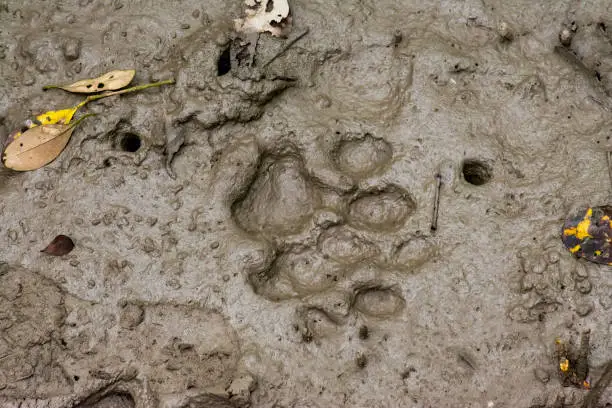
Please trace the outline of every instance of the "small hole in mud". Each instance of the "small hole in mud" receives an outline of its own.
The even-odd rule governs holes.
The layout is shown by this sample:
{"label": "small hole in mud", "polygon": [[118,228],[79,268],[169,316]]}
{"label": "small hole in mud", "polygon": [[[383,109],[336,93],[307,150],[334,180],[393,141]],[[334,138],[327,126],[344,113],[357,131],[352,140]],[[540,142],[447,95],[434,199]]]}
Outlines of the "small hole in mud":
{"label": "small hole in mud", "polygon": [[468,159],[463,162],[462,169],[462,173],[465,180],[469,183],[473,185],[480,186],[485,184],[489,182],[492,178],[491,169],[487,164],[481,161],[472,159]]}
{"label": "small hole in mud", "polygon": [[221,76],[225,75],[231,71],[231,66],[230,45],[223,50],[223,51],[219,57],[217,64],[217,76]]}
{"label": "small hole in mud", "polygon": [[104,159],[103,163],[104,167],[108,167],[107,168],[111,166],[112,164],[110,158],[105,158],[107,159]]}
{"label": "small hole in mud", "polygon": [[73,377],[74,381],[79,381],[80,377],[76,375],[74,376]]}
{"label": "small hole in mud", "polygon": [[92,86],[93,85],[89,84],[85,86],[88,88],[88,89],[92,87]]}
{"label": "small hole in mud", "polygon": [[368,362],[368,360],[367,356],[363,354],[359,354],[356,359],[355,362],[356,364],[359,369],[363,369],[367,366]]}
{"label": "small hole in mud", "polygon": [[99,89],[104,88],[104,83],[99,83],[97,86]]}
{"label": "small hole in mud", "polygon": [[367,326],[365,325],[364,325],[360,327],[359,332],[359,338],[362,340],[367,340],[369,337],[369,330]]}
{"label": "small hole in mud", "polygon": [[126,133],[121,137],[120,144],[120,148],[124,151],[133,153],[139,150],[141,146],[141,140],[139,136],[135,134],[131,133]]}

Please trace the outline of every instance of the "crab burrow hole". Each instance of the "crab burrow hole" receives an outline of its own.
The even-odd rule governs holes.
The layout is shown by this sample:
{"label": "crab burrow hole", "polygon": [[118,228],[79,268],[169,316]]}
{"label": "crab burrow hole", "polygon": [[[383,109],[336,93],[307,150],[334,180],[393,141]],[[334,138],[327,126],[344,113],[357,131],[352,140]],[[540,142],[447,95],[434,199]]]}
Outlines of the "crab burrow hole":
{"label": "crab burrow hole", "polygon": [[125,132],[118,135],[116,140],[116,144],[119,149],[125,152],[134,153],[138,151],[141,147],[142,143],[141,137],[134,133],[129,132]]}
{"label": "crab burrow hole", "polygon": [[477,186],[481,186],[487,184],[492,178],[492,167],[484,161],[476,159],[465,159],[462,164],[462,173],[463,177],[467,183]]}

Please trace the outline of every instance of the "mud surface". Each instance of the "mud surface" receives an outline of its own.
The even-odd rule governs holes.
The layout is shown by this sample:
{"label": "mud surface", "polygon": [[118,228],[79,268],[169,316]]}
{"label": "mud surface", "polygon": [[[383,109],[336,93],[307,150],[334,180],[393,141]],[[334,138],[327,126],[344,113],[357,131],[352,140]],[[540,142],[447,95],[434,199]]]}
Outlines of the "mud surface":
{"label": "mud surface", "polygon": [[[67,148],[53,164],[31,173],[0,173],[0,406],[13,408],[206,407],[607,407],[612,405],[608,363],[612,358],[612,276],[610,268],[576,260],[563,248],[559,235],[564,218],[577,208],[610,203],[611,191],[606,152],[612,146],[612,4],[608,0],[535,2],[530,0],[444,1],[290,1],[294,25],[287,39],[261,35],[256,47],[233,33],[233,19],[244,15],[241,1],[174,0],[30,1],[0,1],[0,139],[34,113],[75,105],[81,98],[58,91],[41,92],[42,86],[96,76],[112,69],[136,68],[138,83],[175,78],[175,85],[90,103],[82,113],[98,113],[76,129]],[[555,338],[577,345],[586,330],[590,330],[588,379],[598,393],[563,383],[555,353]],[[77,246],[70,254],[56,258],[40,252],[58,233],[70,236]],[[442,181],[437,231],[430,228],[438,173]],[[274,60],[285,45],[308,29],[307,34]]]}

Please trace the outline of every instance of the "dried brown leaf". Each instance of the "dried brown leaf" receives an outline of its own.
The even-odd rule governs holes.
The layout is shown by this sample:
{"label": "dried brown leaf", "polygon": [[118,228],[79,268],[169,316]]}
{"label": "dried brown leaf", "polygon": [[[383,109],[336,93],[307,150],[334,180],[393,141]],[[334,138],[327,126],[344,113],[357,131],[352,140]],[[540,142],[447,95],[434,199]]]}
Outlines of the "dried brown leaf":
{"label": "dried brown leaf", "polygon": [[57,235],[52,241],[46,248],[40,251],[47,254],[55,256],[62,256],[67,254],[72,251],[75,245],[71,238],[65,235]]}
{"label": "dried brown leaf", "polygon": [[58,157],[67,144],[74,130],[73,126],[62,124],[37,126],[26,131],[14,139],[5,149],[2,156],[2,162],[5,167],[18,171],[28,171],[37,169],[48,164]]}
{"label": "dried brown leaf", "polygon": [[104,91],[111,91],[120,89],[128,85],[134,78],[136,71],[134,70],[115,70],[104,74],[96,78],[81,80],[71,84],[65,85],[50,85],[43,88],[44,90],[58,88],[69,92],[78,93],[96,93]]}

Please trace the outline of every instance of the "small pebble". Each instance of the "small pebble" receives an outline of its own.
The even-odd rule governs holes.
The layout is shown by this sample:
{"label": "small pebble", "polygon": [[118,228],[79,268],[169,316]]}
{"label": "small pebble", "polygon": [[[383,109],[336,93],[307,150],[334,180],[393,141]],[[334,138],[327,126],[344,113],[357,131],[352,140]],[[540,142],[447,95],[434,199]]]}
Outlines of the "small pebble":
{"label": "small pebble", "polygon": [[185,30],[190,29],[191,25],[190,27],[190,24],[184,23],[182,24],[181,25],[181,29]]}
{"label": "small pebble", "polygon": [[577,305],[576,308],[576,312],[580,317],[584,317],[591,313],[594,307],[593,303],[589,301],[585,302],[583,302]]}
{"label": "small pebble", "polygon": [[584,265],[580,263],[577,263],[574,272],[574,278],[575,280],[580,281],[587,279],[589,275],[588,271]]}
{"label": "small pebble", "polygon": [[585,280],[579,282],[578,281],[576,286],[578,291],[582,294],[586,294],[590,293],[592,289],[592,285],[590,281],[585,279]]}
{"label": "small pebble", "polygon": [[316,106],[321,109],[328,108],[330,107],[332,103],[330,98],[327,96],[321,94],[316,97],[315,102]]}
{"label": "small pebble", "polygon": [[534,371],[534,374],[536,378],[537,379],[541,382],[545,384],[549,382],[550,378],[550,375],[548,371],[544,369],[540,368],[536,368]]}
{"label": "small pebble", "polygon": [[219,246],[219,242],[215,241],[216,242],[213,242],[210,244],[210,248],[213,249],[217,249]]}
{"label": "small pebble", "polygon": [[139,325],[144,319],[145,311],[141,306],[134,304],[127,304],[121,311],[119,323],[122,328],[131,329]]}
{"label": "small pebble", "polygon": [[197,9],[192,12],[192,17],[196,19],[198,19],[199,18],[201,13],[199,9]]}
{"label": "small pebble", "polygon": [[80,57],[81,47],[81,40],[73,38],[69,38],[64,42],[63,47],[63,54],[65,59],[69,61],[74,61]]}
{"label": "small pebble", "polygon": [[26,86],[30,86],[34,84],[35,83],[35,79],[33,75],[32,75],[26,71],[23,74],[22,84]]}
{"label": "small pebble", "polygon": [[547,266],[545,259],[541,258],[537,260],[533,266],[532,271],[532,272],[537,274],[541,274],[546,270]]}
{"label": "small pebble", "polygon": [[[600,297],[599,300],[600,305],[605,309],[603,310],[609,310],[612,306],[612,294],[608,294]],[[0,268],[1,270],[1,266]]]}
{"label": "small pebble", "polygon": [[508,41],[512,41],[514,38],[514,33],[513,31],[507,22],[503,21],[498,26],[498,33],[503,40]]}
{"label": "small pebble", "polygon": [[229,40],[228,36],[225,33],[221,32],[215,37],[214,41],[216,45],[222,47],[228,44]]}
{"label": "small pebble", "polygon": [[562,45],[567,47],[571,45],[571,42],[573,37],[573,33],[567,28],[563,28],[559,34],[559,40]]}
{"label": "small pebble", "polygon": [[546,257],[549,264],[554,264],[559,262],[560,258],[559,252],[557,251],[551,251],[547,253]]}
{"label": "small pebble", "polygon": [[173,278],[174,279],[171,279],[166,282],[166,286],[167,286],[173,289],[177,290],[181,288],[181,285],[178,280]]}

